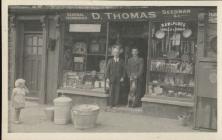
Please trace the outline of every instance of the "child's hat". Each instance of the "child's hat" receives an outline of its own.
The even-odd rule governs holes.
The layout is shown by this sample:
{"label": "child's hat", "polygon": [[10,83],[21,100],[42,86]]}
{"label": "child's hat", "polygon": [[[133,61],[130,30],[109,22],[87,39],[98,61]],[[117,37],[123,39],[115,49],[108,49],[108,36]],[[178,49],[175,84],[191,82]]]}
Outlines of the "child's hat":
{"label": "child's hat", "polygon": [[25,80],[23,79],[17,79],[15,82],[15,87],[17,87],[21,85],[21,84],[25,84]]}

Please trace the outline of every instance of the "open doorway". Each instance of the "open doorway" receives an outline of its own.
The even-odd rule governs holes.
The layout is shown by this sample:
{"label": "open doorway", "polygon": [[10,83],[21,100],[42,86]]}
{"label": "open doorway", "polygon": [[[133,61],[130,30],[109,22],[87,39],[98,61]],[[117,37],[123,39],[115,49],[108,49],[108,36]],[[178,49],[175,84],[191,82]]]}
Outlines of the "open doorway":
{"label": "open doorway", "polygon": [[[131,49],[135,47],[138,48],[139,53],[139,57],[143,58],[144,64],[143,76],[142,83],[142,90],[141,99],[144,95],[146,90],[145,91],[146,85],[146,75],[148,48],[148,23],[146,22],[112,22],[110,23],[109,36],[109,46],[111,46],[114,44],[119,44],[121,45],[123,50],[120,56],[124,60],[127,65],[128,58],[132,57],[131,50]],[[120,100],[119,100],[121,105],[126,105],[128,100],[129,89],[130,89],[129,83],[129,79],[127,76],[126,79],[121,89]]]}

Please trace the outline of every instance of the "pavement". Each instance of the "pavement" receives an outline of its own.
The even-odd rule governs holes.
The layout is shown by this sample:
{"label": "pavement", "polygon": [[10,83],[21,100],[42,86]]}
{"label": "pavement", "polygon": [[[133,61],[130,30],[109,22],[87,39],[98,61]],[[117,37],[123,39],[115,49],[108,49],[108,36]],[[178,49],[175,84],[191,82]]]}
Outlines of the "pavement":
{"label": "pavement", "polygon": [[81,130],[75,129],[73,124],[71,123],[64,125],[58,125],[54,124],[54,122],[47,120],[44,110],[44,108],[51,106],[49,105],[41,105],[36,102],[32,101],[27,101],[26,108],[22,110],[21,114],[21,118],[22,124],[14,124],[12,121],[12,113],[13,113],[12,109],[9,109],[9,132],[13,133],[26,132],[33,132],[31,133],[38,132],[77,132],[197,132],[197,130],[193,130],[191,126],[182,126],[179,120],[174,119],[154,117],[143,114],[142,108],[138,108],[132,109],[133,108],[120,107],[112,109],[104,109],[100,111],[97,121],[96,127],[88,129]]}

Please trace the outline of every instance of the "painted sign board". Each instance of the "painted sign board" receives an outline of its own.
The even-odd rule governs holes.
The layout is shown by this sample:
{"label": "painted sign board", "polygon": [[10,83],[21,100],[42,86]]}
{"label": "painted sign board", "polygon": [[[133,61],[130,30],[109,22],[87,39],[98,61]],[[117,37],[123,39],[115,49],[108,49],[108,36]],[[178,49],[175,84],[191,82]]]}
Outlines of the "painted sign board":
{"label": "painted sign board", "polygon": [[99,11],[83,12],[66,12],[65,15],[66,20],[83,20],[102,21],[108,21],[106,20],[115,21],[125,21],[136,20],[140,20],[144,21],[152,19],[164,17],[175,18],[194,17],[195,17],[198,12],[197,13],[197,9],[185,8],[180,8],[176,9],[172,9],[148,10],[150,9],[144,10],[137,10],[119,11],[107,11],[103,12]]}

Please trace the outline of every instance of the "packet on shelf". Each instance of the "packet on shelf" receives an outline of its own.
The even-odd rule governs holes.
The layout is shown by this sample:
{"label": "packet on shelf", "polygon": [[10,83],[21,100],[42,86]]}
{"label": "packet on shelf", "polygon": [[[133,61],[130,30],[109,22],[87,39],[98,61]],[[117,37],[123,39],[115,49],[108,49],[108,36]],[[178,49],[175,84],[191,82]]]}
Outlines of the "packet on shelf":
{"label": "packet on shelf", "polygon": [[72,52],[75,53],[82,54],[86,54],[87,50],[87,46],[85,42],[76,42],[73,47],[73,48]]}
{"label": "packet on shelf", "polygon": [[100,51],[100,46],[98,42],[96,41],[98,40],[92,40],[92,41],[89,48],[90,53],[99,53]]}
{"label": "packet on shelf", "polygon": [[154,93],[157,94],[162,94],[163,93],[163,89],[158,85],[159,86],[154,87]]}
{"label": "packet on shelf", "polygon": [[96,88],[100,88],[100,81],[95,81],[94,86]]}

